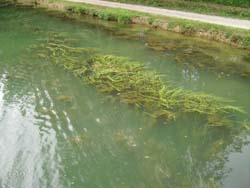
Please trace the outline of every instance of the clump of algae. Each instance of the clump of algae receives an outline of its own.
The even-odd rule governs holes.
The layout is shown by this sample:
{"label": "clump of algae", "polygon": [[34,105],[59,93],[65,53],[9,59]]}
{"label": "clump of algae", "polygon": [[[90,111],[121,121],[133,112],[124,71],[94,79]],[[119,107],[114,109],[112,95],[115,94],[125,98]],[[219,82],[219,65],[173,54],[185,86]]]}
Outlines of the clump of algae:
{"label": "clump of algae", "polygon": [[57,40],[51,39],[39,45],[33,47],[38,55],[44,59],[62,66],[66,69],[73,72],[75,76],[83,78],[88,83],[94,86],[102,92],[116,96],[121,102],[137,107],[141,109],[148,114],[157,119],[161,119],[165,121],[174,120],[185,114],[196,114],[200,115],[206,119],[208,124],[214,126],[221,126],[230,125],[233,123],[232,116],[234,113],[243,112],[240,108],[228,105],[228,102],[220,98],[202,93],[197,93],[174,87],[170,82],[165,82],[162,80],[160,75],[153,71],[147,69],[144,65],[137,62],[134,62],[126,58],[109,55],[100,54],[92,49],[75,47],[69,46]]}

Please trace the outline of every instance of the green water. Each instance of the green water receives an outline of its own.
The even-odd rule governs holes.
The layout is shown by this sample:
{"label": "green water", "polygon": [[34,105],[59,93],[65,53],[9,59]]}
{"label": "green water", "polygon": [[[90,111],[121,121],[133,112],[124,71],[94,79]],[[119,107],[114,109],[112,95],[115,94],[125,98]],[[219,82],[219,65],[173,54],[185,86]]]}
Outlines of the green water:
{"label": "green water", "polygon": [[[243,131],[235,133],[225,128],[206,127],[198,118],[185,118],[172,123],[164,124],[155,121],[141,112],[118,102],[114,99],[100,93],[93,88],[63,69],[48,62],[42,62],[35,58],[31,52],[27,50],[31,45],[38,44],[53,33],[59,33],[68,39],[76,39],[76,46],[95,48],[102,53],[124,56],[144,63],[150,68],[166,75],[166,79],[174,82],[177,87],[195,91],[201,91],[234,100],[233,104],[243,107],[247,112],[238,119],[250,119],[250,82],[249,77],[242,76],[242,72],[248,71],[250,62],[250,52],[231,48],[217,43],[207,42],[200,39],[193,39],[170,33],[147,30],[143,27],[127,26],[117,26],[89,18],[82,18],[81,21],[69,20],[55,14],[24,8],[0,8],[0,188],[26,188],[47,187],[64,188],[68,187],[81,188],[193,188],[248,188],[250,184],[250,146],[248,142],[250,138],[250,134]],[[239,70],[224,68],[228,71],[215,68],[211,70],[205,67],[197,68],[196,63],[209,61],[218,64],[229,64],[236,63],[245,67]],[[155,43],[167,46],[175,46],[169,49],[152,50],[151,40]],[[182,62],[177,61],[179,56],[186,53],[187,49],[197,52],[191,55],[182,57]],[[67,101],[61,100],[66,95]]]}

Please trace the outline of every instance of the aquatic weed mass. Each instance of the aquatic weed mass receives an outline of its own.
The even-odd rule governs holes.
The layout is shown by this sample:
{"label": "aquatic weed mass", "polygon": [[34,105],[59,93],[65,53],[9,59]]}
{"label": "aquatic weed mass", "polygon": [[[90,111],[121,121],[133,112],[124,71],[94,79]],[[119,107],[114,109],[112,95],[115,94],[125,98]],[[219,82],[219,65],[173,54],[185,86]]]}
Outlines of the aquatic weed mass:
{"label": "aquatic weed mass", "polygon": [[65,39],[55,38],[50,38],[40,45],[34,46],[30,49],[35,50],[37,55],[43,59],[61,66],[70,71],[76,76],[82,78],[88,83],[94,86],[100,91],[115,96],[123,103],[131,105],[140,109],[154,118],[166,121],[175,120],[180,117],[187,114],[197,114],[205,118],[207,123],[212,126],[216,126],[233,125],[233,113],[243,112],[240,108],[228,105],[226,100],[210,95],[183,90],[183,89],[174,87],[171,82],[165,82],[157,72],[150,70],[142,64],[131,60],[127,58],[110,55],[104,55],[97,52],[96,50],[87,48],[73,47],[65,43]]}

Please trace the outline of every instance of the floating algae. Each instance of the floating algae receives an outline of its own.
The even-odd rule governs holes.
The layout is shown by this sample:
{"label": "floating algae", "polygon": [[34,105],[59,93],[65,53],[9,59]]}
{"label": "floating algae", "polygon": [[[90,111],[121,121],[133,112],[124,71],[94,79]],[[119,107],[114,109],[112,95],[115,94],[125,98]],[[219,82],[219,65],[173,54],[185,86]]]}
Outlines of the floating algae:
{"label": "floating algae", "polygon": [[185,114],[198,114],[205,118],[208,124],[212,126],[219,126],[230,125],[233,123],[232,118],[233,113],[242,112],[240,108],[228,105],[226,100],[202,93],[196,93],[189,91],[185,91],[181,89],[173,87],[171,83],[167,83],[162,80],[160,75],[153,71],[148,70],[145,66],[137,62],[133,62],[126,58],[109,55],[98,54],[95,50],[86,48],[81,48],[69,46],[52,38],[37,46],[33,46],[33,50],[41,57],[46,60],[64,67],[64,68],[73,72],[75,76],[83,78],[88,83],[94,86],[100,91],[117,97],[122,102],[139,108],[156,119],[161,119],[165,121],[171,120],[175,120],[179,117]]}

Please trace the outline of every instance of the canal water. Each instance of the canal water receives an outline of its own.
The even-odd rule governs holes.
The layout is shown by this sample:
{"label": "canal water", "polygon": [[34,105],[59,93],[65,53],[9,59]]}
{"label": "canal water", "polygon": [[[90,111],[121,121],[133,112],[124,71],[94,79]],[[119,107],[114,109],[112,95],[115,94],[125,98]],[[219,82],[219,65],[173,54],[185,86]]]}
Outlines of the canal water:
{"label": "canal water", "polygon": [[[250,51],[235,49],[222,44],[146,28],[142,26],[127,26],[104,22],[88,17],[70,19],[57,13],[21,7],[1,7],[0,12],[0,188],[34,188],[38,187],[55,188],[174,188],[250,188],[250,133],[247,127],[250,117]],[[76,42],[76,46],[93,48],[102,53],[126,57],[145,64],[150,70],[154,70],[163,75],[165,80],[171,80],[177,87],[197,92],[203,92],[231,100],[233,104],[241,107],[247,112],[238,118],[246,128],[241,131],[234,132],[224,127],[209,127],[196,118],[186,118],[166,124],[154,120],[140,111],[120,103],[113,98],[99,92],[59,66],[38,60],[30,50],[30,46],[39,44],[50,36],[55,34]]]}

